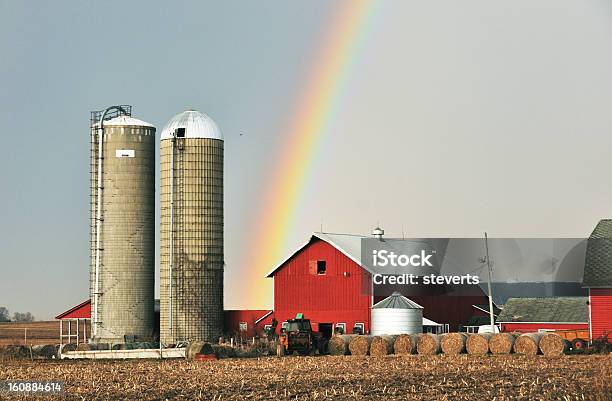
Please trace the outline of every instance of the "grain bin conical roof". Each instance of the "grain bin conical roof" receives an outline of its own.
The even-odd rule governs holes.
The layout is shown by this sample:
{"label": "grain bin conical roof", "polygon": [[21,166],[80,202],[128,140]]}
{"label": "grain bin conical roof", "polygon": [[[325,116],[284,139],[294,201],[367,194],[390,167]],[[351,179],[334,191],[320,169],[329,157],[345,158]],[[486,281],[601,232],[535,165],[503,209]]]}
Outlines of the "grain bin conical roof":
{"label": "grain bin conical roof", "polygon": [[398,292],[394,292],[392,295],[375,304],[371,309],[423,309],[423,307],[407,298],[403,296]]}

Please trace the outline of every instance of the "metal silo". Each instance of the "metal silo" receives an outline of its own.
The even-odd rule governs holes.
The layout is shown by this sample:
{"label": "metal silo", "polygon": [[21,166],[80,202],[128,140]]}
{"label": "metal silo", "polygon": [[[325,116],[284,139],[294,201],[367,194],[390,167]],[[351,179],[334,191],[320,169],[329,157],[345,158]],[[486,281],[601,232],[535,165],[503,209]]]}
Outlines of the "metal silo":
{"label": "metal silo", "polygon": [[92,327],[92,339],[98,342],[122,342],[135,336],[139,338],[149,338],[153,335],[155,255],[155,126],[131,117],[131,106],[112,106],[103,111],[91,113],[91,227],[90,235],[91,275],[90,283]]}
{"label": "metal silo", "polygon": [[423,307],[395,291],[392,295],[372,306],[371,313],[371,331],[372,335],[378,335],[387,334],[391,335],[400,334],[415,334],[422,333]]}
{"label": "metal silo", "polygon": [[213,340],[222,333],[223,305],[224,235],[223,224],[223,154],[224,144],[221,132],[213,120],[205,114],[192,110],[188,110],[173,117],[162,131],[160,159],[161,171],[160,196],[161,215],[160,230],[160,335],[163,343],[174,343],[180,341]]}

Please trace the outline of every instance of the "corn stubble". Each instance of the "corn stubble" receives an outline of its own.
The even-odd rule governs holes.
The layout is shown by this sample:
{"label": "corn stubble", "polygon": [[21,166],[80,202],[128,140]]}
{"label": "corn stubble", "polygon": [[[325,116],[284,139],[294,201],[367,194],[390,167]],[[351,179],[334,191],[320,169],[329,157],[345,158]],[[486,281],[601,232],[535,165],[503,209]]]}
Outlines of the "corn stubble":
{"label": "corn stubble", "polygon": [[[487,357],[441,355],[432,357],[391,355],[379,358],[348,356],[229,359],[199,362],[182,360],[150,361],[30,361],[8,360],[0,364],[0,380],[12,379],[61,380],[66,382],[66,400],[134,399],[151,400],[166,399],[189,400],[246,400],[284,399],[313,400],[333,399],[384,400],[415,400],[430,399],[451,400],[496,399],[526,399],[603,400],[612,390],[608,382],[611,375],[612,357],[608,355],[568,356],[561,358],[540,357],[536,360],[515,355],[503,355]],[[32,399],[23,395],[20,399]]]}

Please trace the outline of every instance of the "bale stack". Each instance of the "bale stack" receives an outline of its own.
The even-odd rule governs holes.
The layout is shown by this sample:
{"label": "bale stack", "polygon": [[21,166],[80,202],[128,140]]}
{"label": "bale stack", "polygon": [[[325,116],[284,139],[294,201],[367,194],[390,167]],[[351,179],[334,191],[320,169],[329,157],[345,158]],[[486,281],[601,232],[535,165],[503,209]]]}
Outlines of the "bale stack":
{"label": "bale stack", "polygon": [[541,338],[539,344],[539,348],[545,356],[562,356],[569,348],[569,342],[557,334],[553,333],[545,333]]}
{"label": "bale stack", "polygon": [[373,336],[372,339],[370,349],[370,355],[375,356],[385,356],[393,353],[394,349],[394,345],[396,338],[396,336],[387,335]]}
{"label": "bale stack", "polygon": [[443,335],[440,342],[442,352],[447,355],[457,355],[465,352],[466,348],[467,334],[463,333],[448,333]]}
{"label": "bale stack", "polygon": [[357,336],[353,335],[338,335],[332,337],[329,342],[328,347],[329,353],[332,355],[349,355],[349,345],[352,339]]}
{"label": "bale stack", "polygon": [[526,333],[519,336],[516,340],[514,346],[514,352],[519,354],[530,355],[537,355],[539,348],[539,344],[543,334],[537,333]]}
{"label": "bale stack", "polygon": [[469,335],[466,341],[466,350],[468,354],[473,355],[486,355],[489,351],[489,342],[492,336],[490,333],[484,333],[480,334],[473,334]]}
{"label": "bale stack", "polygon": [[440,339],[440,335],[427,333],[420,335],[417,341],[417,353],[420,355],[435,355],[440,353],[441,349]]}
{"label": "bale stack", "polygon": [[496,333],[491,336],[489,343],[489,348],[492,354],[509,354],[512,352],[515,341],[515,336],[509,333]]}
{"label": "bale stack", "polygon": [[368,355],[370,348],[372,337],[367,335],[358,335],[351,339],[349,344],[349,348],[351,355],[355,355],[362,356]]}
{"label": "bale stack", "polygon": [[400,334],[396,339],[394,343],[394,353],[402,355],[407,354],[416,354],[417,350],[416,346],[418,338],[417,334]]}

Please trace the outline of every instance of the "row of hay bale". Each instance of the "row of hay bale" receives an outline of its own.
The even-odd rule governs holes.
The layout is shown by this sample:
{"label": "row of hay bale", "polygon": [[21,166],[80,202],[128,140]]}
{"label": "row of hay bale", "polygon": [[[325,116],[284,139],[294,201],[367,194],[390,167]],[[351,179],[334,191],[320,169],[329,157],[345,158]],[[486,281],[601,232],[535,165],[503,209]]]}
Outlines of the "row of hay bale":
{"label": "row of hay bale", "polygon": [[248,358],[274,354],[276,350],[268,349],[263,350],[255,347],[234,347],[224,344],[213,344],[202,341],[193,341],[186,346],[185,353],[186,359],[193,360],[198,359],[198,356],[210,356],[215,358],[213,359],[236,358]]}
{"label": "row of hay bale", "polygon": [[348,335],[334,336],[329,342],[329,351],[331,355],[363,355],[382,356],[392,354],[407,354],[434,355],[442,353],[448,355],[457,355],[463,353],[474,355],[497,354],[508,354],[513,353],[529,355],[536,355],[541,353],[547,356],[558,356],[564,354],[569,348],[569,342],[555,333],[529,333],[523,334],[507,333],[485,334],[451,333],[440,335],[428,334],[411,334],[372,336],[362,335]]}
{"label": "row of hay bale", "polygon": [[16,345],[9,345],[0,349],[0,354],[9,358],[22,359],[30,358],[41,359],[50,359],[58,357],[59,344],[48,344],[44,345],[34,345],[30,346]]}
{"label": "row of hay bale", "polygon": [[146,349],[155,349],[159,348],[159,343],[151,342],[136,342],[134,343],[119,343],[115,344],[101,343],[82,343],[77,345],[73,343],[63,344],[61,348],[62,353],[73,351],[92,351],[115,350],[123,350]]}

